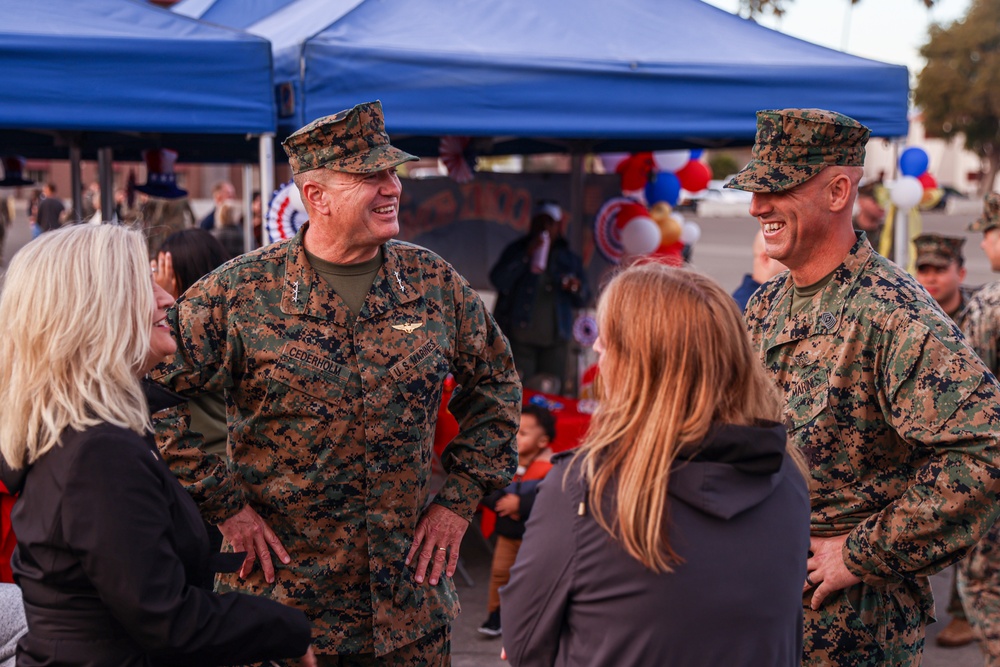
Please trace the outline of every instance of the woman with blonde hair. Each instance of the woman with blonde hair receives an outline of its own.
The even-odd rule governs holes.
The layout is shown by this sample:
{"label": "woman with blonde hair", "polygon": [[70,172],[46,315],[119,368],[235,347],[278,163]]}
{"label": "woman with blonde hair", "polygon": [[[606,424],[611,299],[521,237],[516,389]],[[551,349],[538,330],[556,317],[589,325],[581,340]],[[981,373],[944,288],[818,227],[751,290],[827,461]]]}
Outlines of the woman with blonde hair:
{"label": "woman with blonde hair", "polygon": [[169,404],[176,398],[141,379],[152,366],[177,349],[164,317],[172,298],[152,283],[142,233],[114,225],[78,225],[46,234],[25,246],[11,261],[0,298],[0,472],[7,487],[21,495],[10,517],[19,541],[11,565],[23,595],[28,631],[17,644],[18,667],[48,665],[100,667],[166,664],[241,664],[302,655],[302,665],[313,665],[309,624],[303,613],[269,600],[240,594],[217,595],[191,585],[212,566],[205,529],[193,501],[177,482],[149,439],[151,411]]}
{"label": "woman with blonde hair", "polygon": [[539,665],[800,665],[802,648],[802,592],[809,542],[809,500],[802,457],[788,449],[778,396],[752,351],[739,312],[731,297],[708,277],[655,263],[629,267],[610,281],[598,305],[601,401],[583,445],[574,453],[560,456],[539,493],[509,585],[501,590],[504,645],[514,666]]}

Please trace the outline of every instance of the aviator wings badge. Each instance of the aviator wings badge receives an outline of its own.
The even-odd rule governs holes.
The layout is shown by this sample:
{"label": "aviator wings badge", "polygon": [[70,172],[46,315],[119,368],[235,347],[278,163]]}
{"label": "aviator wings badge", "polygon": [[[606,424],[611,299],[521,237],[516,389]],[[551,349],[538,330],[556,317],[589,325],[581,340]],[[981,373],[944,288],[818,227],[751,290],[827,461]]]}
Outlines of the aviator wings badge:
{"label": "aviator wings badge", "polygon": [[392,325],[393,329],[402,331],[409,334],[414,332],[417,329],[423,326],[424,322],[412,322],[414,323],[396,324]]}

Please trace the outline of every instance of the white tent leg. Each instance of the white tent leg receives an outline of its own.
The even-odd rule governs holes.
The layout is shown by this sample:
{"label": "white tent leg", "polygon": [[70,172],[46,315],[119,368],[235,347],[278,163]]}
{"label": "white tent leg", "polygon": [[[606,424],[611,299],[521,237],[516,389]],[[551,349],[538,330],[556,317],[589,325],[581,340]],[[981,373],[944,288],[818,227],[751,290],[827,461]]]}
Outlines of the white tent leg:
{"label": "white tent leg", "polygon": [[243,194],[244,226],[243,224],[244,238],[244,252],[248,252],[256,247],[253,236],[253,221],[252,204],[254,184],[253,173],[253,166],[246,163],[243,167],[243,176],[242,180]]}
{"label": "white tent leg", "polygon": [[[266,204],[270,199],[275,188],[274,177],[274,161],[273,154],[274,134],[267,133],[260,136],[259,141],[260,169],[260,189],[262,200],[262,204]],[[264,229],[262,224],[260,244],[264,245]]]}

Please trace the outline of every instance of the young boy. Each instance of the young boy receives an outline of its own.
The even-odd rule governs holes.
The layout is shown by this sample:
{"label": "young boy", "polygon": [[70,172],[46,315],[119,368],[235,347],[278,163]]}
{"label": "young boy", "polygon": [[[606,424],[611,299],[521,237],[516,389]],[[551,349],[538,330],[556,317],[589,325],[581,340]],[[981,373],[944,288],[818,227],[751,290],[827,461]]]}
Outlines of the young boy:
{"label": "young boy", "polygon": [[484,498],[482,504],[497,513],[496,527],[497,539],[493,557],[488,603],[489,617],[478,630],[489,638],[501,636],[499,588],[509,581],[510,571],[522,541],[526,522],[530,513],[539,481],[547,474],[551,467],[549,445],[555,437],[555,419],[546,408],[532,404],[522,406],[520,426],[517,436],[518,458],[518,470],[511,485]]}

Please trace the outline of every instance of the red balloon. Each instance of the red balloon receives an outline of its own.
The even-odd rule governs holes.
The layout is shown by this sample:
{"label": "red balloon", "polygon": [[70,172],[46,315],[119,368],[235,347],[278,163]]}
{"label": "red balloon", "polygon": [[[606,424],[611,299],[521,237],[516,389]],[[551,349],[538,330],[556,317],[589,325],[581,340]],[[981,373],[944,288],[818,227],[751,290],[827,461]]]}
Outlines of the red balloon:
{"label": "red balloon", "polygon": [[683,189],[693,193],[702,191],[708,186],[712,176],[710,168],[704,163],[698,160],[690,160],[686,165],[675,174],[679,180]]}
{"label": "red balloon", "polygon": [[929,172],[924,172],[923,174],[917,177],[918,181],[922,184],[924,190],[934,189],[938,187],[936,180]]}

